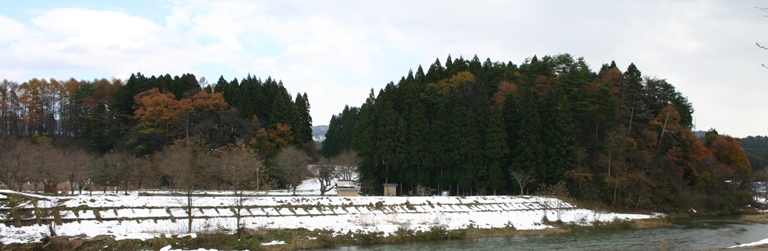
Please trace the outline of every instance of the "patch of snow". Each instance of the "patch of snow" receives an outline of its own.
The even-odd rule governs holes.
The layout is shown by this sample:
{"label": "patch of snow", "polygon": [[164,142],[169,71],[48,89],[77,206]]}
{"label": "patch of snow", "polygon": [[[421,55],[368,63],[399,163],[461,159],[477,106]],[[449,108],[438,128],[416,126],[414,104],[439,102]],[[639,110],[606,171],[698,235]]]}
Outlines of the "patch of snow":
{"label": "patch of snow", "polygon": [[284,241],[273,240],[273,241],[265,243],[261,243],[261,245],[265,246],[276,245],[282,245],[287,243]]}
{"label": "patch of snow", "polygon": [[[184,251],[186,250],[178,249],[172,249],[172,247],[171,245],[167,245],[159,250],[160,251]],[[217,249],[210,249],[199,248],[194,251],[217,251]],[[105,247],[106,249],[106,246]]]}
{"label": "patch of snow", "polygon": [[731,248],[738,248],[749,247],[753,247],[763,245],[768,245],[768,238],[756,242],[744,244],[728,247]]}

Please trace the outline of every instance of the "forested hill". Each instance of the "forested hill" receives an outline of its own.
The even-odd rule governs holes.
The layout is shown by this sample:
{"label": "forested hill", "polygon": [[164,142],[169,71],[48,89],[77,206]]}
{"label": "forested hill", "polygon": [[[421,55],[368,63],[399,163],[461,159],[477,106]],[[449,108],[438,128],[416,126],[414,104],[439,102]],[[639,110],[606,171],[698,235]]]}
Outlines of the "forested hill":
{"label": "forested hill", "polygon": [[331,119],[322,154],[330,157],[350,148],[357,151],[362,159],[361,170],[364,187],[381,187],[382,183],[396,183],[403,193],[427,193],[439,190],[450,190],[452,194],[466,195],[487,194],[513,194],[552,191],[557,184],[566,186],[570,195],[581,199],[600,200],[617,206],[631,208],[731,208],[746,204],[750,199],[744,191],[751,174],[751,167],[737,139],[711,131],[703,143],[691,131],[693,108],[688,99],[664,79],[643,76],[634,63],[622,72],[612,61],[594,72],[583,59],[565,55],[531,57],[518,65],[511,62],[480,61],[476,55],[472,60],[447,58],[444,64],[438,59],[426,69],[420,67],[377,92],[371,91],[367,100],[359,107],[347,107]]}
{"label": "forested hill", "polygon": [[768,137],[764,136],[749,136],[740,140],[742,146],[746,152],[751,164],[755,170],[765,170],[766,165],[768,165]]}
{"label": "forested hill", "polygon": [[[65,182],[82,190],[85,185],[120,186],[124,189],[131,189],[163,186],[205,188],[233,187],[235,181],[227,179],[222,166],[231,167],[235,165],[226,161],[241,161],[243,167],[257,168],[262,175],[245,175],[242,170],[229,178],[252,178],[247,183],[265,186],[286,186],[286,179],[277,168],[274,160],[281,149],[295,148],[302,149],[309,155],[306,159],[314,159],[317,149],[312,139],[312,119],[309,113],[309,100],[306,93],[298,93],[294,98],[280,81],[270,78],[263,80],[250,76],[241,79],[225,80],[223,76],[215,83],[209,85],[203,77],[199,81],[192,73],[174,77],[168,74],[148,77],[136,72],[127,81],[98,79],[92,81],[31,79],[22,83],[4,80],[0,84],[0,181],[12,189],[22,190],[23,183],[53,185]],[[263,161],[265,168],[256,167]]]}

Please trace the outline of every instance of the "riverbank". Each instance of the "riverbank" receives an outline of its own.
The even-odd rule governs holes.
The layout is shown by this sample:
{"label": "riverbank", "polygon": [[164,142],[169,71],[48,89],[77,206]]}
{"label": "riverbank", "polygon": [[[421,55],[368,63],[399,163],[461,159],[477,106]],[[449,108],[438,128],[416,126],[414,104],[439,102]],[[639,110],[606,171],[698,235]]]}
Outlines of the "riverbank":
{"label": "riverbank", "polygon": [[[26,197],[22,194],[7,192],[11,199],[21,195],[25,200],[17,198],[16,212],[27,211],[21,216],[8,217],[15,222],[6,221],[7,226],[0,227],[0,241],[5,245],[37,243],[71,245],[95,242],[99,245],[124,249],[131,246],[153,249],[171,244],[184,248],[214,248],[211,243],[231,243],[218,249],[240,249],[245,246],[252,250],[256,247],[272,250],[303,249],[339,245],[361,245],[434,240],[534,234],[553,234],[578,230],[587,227],[643,227],[662,215],[620,214],[583,209],[556,198],[529,196],[416,197],[233,196],[222,193],[197,194],[188,201],[186,197],[169,194],[146,194],[52,197],[40,196]],[[193,209],[187,210],[190,201]]]}
{"label": "riverbank", "polygon": [[238,234],[231,234],[223,232],[165,236],[143,240],[139,239],[127,239],[117,240],[109,236],[104,235],[91,238],[81,236],[77,237],[67,237],[63,236],[47,238],[38,243],[12,244],[4,246],[4,250],[123,250],[268,250],[301,250],[336,247],[341,246],[361,246],[447,240],[488,238],[493,237],[524,236],[556,235],[579,231],[603,230],[603,231],[634,228],[646,228],[650,226],[662,227],[670,223],[663,218],[655,219],[641,219],[611,222],[589,226],[581,226],[558,224],[553,225],[549,228],[534,230],[518,230],[510,227],[486,229],[471,227],[464,229],[449,230],[440,228],[433,228],[427,231],[417,231],[401,229],[391,234],[386,234],[382,232],[351,232],[344,234],[338,234],[330,230],[284,229],[267,229],[245,230]]}

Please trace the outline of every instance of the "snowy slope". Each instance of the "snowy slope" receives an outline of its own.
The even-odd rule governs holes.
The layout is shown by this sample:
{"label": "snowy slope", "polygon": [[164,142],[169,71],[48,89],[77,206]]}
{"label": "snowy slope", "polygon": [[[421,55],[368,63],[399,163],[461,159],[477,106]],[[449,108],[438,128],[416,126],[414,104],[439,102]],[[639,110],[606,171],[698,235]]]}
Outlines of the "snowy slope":
{"label": "snowy slope", "polygon": [[[497,228],[511,226],[521,230],[550,228],[541,221],[546,216],[548,220],[587,224],[594,221],[610,221],[615,218],[628,219],[649,218],[649,215],[603,213],[577,208],[559,199],[530,196],[417,197],[258,196],[248,196],[242,204],[244,208],[242,212],[244,226],[250,228],[285,228],[328,229],[337,233],[381,231],[388,234],[402,228],[425,230],[437,226],[453,229],[465,228],[471,225],[480,228]],[[135,192],[128,195],[112,195],[57,197],[42,197],[49,201],[38,203],[37,207],[44,208],[56,207],[62,223],[52,226],[58,235],[74,236],[83,234],[88,236],[111,235],[117,239],[134,238],[144,239],[156,237],[162,234],[183,234],[187,232],[186,198],[182,196],[161,195],[141,196]],[[209,192],[204,196],[193,197],[193,232],[235,231],[236,227],[236,213],[237,197],[216,192]],[[16,228],[0,225],[0,242],[7,244],[39,241],[49,233],[49,225],[35,225]],[[314,193],[312,189],[304,189],[304,193]],[[29,209],[34,205],[26,205]]]}

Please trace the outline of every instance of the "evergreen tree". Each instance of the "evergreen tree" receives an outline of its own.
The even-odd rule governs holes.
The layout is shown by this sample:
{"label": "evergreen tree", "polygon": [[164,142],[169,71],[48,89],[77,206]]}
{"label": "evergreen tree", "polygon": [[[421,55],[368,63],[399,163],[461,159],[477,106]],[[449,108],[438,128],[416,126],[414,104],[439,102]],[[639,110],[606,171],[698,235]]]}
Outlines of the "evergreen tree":
{"label": "evergreen tree", "polygon": [[[630,64],[626,72],[624,73],[618,102],[619,104],[619,111],[622,123],[626,125],[629,134],[636,133],[645,128],[651,118],[651,116],[644,102],[644,92],[643,81],[641,73],[634,64]],[[638,128],[633,131],[633,128]]]}
{"label": "evergreen tree", "polygon": [[484,146],[483,151],[487,168],[487,172],[485,176],[480,179],[484,181],[482,186],[490,189],[495,196],[497,190],[503,190],[508,179],[502,167],[504,159],[509,153],[509,148],[507,144],[507,137],[501,111],[502,110],[492,109],[488,121],[487,130],[485,134]]}
{"label": "evergreen tree", "polygon": [[542,132],[542,140],[545,151],[548,157],[544,159],[543,168],[539,180],[550,185],[554,184],[563,179],[563,174],[573,166],[573,162],[576,145],[576,140],[574,132],[570,124],[570,107],[566,98],[563,98],[557,103],[557,97],[552,91],[546,94],[544,104],[541,110]]}
{"label": "evergreen tree", "polygon": [[303,94],[297,94],[295,101],[299,115],[298,123],[297,125],[299,129],[299,141],[306,143],[307,142],[311,142],[313,137],[312,134],[312,119],[310,113],[310,105],[307,94],[305,93]]}
{"label": "evergreen tree", "polygon": [[539,99],[537,93],[531,90],[524,89],[522,94],[523,100],[520,111],[521,117],[519,130],[517,134],[520,138],[518,143],[513,152],[513,156],[512,169],[526,172],[533,171],[537,177],[546,176],[546,171],[543,165],[545,156],[543,143],[541,139],[541,123],[537,108]]}
{"label": "evergreen tree", "polygon": [[434,176],[435,178],[435,184],[438,190],[446,190],[449,186],[450,179],[449,181],[446,169],[450,167],[453,162],[450,156],[452,148],[451,131],[449,125],[450,116],[448,110],[447,104],[441,103],[438,108],[437,114],[430,126],[428,137],[428,162],[431,167],[429,168]]}
{"label": "evergreen tree", "polygon": [[401,118],[394,109],[392,102],[384,100],[380,108],[376,129],[377,135],[375,142],[375,152],[379,157],[384,169],[382,174],[384,178],[384,182],[389,182],[391,178],[396,177],[394,168],[402,158],[398,155],[404,141],[404,135],[400,129]]}
{"label": "evergreen tree", "polygon": [[439,58],[430,66],[425,78],[425,82],[430,83],[434,83],[438,81],[439,80],[444,78],[445,70],[440,61]]}
{"label": "evergreen tree", "polygon": [[[407,135],[404,152],[406,159],[405,161],[407,166],[412,167],[407,170],[407,182],[413,185],[419,184],[424,185],[429,182],[430,177],[424,169],[424,157],[426,154],[426,138],[429,127],[429,123],[426,116],[424,105],[418,101],[416,93],[411,93],[406,99],[406,106],[407,110],[405,118],[407,118],[405,131]],[[415,88],[410,88],[411,91],[415,91]]]}
{"label": "evergreen tree", "polygon": [[505,125],[505,130],[507,137],[507,146],[510,151],[510,156],[505,159],[504,165],[511,168],[512,167],[512,163],[515,158],[514,152],[520,144],[521,140],[519,134],[521,126],[522,115],[517,104],[516,96],[514,94],[510,94],[506,99],[502,112],[503,118]]}
{"label": "evergreen tree", "polygon": [[345,106],[344,110],[339,114],[332,116],[323,146],[321,150],[322,155],[328,158],[335,156],[344,151],[352,149],[353,143],[354,133],[357,127],[357,123],[359,120],[358,114],[360,109],[356,107]]}

